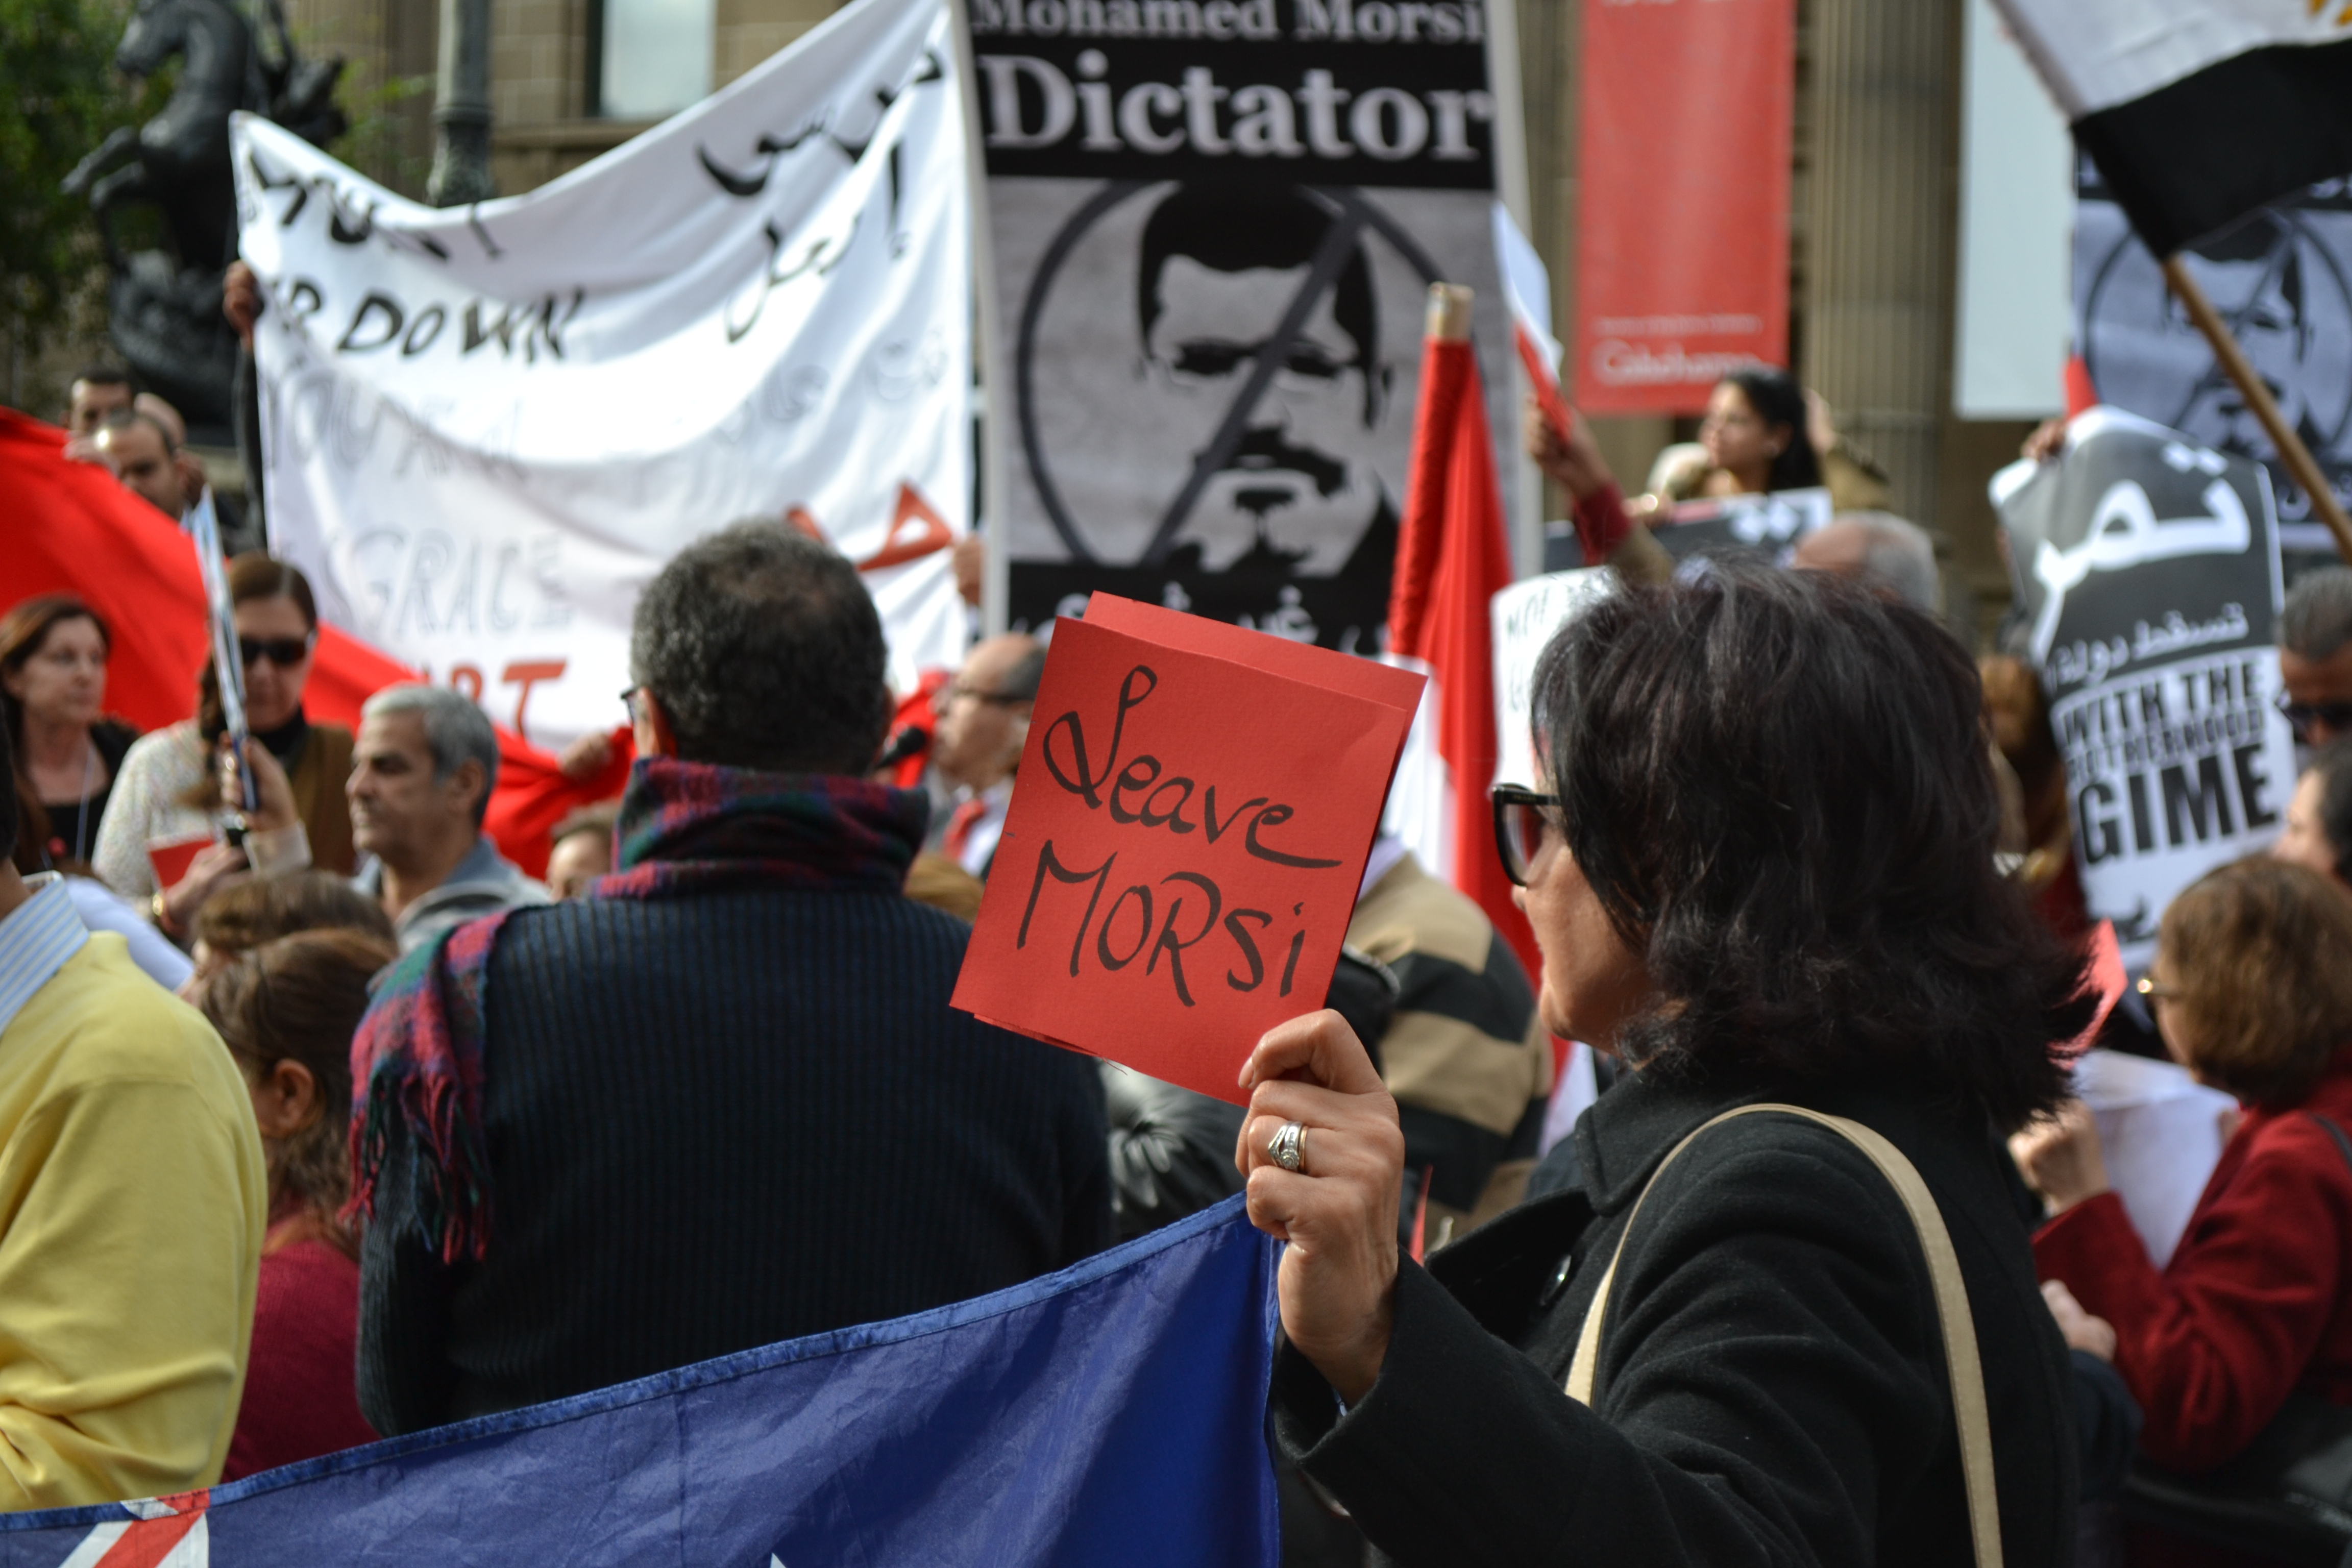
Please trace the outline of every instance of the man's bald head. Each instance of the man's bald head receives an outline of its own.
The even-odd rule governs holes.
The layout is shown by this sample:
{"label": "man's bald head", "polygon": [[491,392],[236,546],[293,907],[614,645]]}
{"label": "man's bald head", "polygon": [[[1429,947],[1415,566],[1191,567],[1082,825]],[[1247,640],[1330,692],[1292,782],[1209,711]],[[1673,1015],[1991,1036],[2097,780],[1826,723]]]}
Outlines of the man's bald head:
{"label": "man's bald head", "polygon": [[95,449],[126,489],[142,497],[176,522],[184,511],[184,496],[176,463],[178,445],[163,423],[144,413],[131,410],[118,413],[100,427],[94,441]]}
{"label": "man's bald head", "polygon": [[136,413],[152,420],[167,434],[175,453],[186,445],[187,434],[184,420],[176,408],[158,395],[142,392],[132,400],[131,406]]}
{"label": "man's bald head", "polygon": [[1025,739],[1032,707],[1045,664],[1045,650],[1034,637],[1021,633],[986,639],[972,649],[961,669],[936,700],[940,720],[933,745],[933,762],[949,780],[976,791],[985,790],[1013,772]]}
{"label": "man's bald head", "polygon": [[1840,515],[1833,522],[1799,541],[1790,562],[1795,568],[1827,572],[1853,581],[1883,597],[1933,614],[1938,611],[1937,573],[1933,544],[1924,531],[1906,520],[1883,512],[1853,512]]}

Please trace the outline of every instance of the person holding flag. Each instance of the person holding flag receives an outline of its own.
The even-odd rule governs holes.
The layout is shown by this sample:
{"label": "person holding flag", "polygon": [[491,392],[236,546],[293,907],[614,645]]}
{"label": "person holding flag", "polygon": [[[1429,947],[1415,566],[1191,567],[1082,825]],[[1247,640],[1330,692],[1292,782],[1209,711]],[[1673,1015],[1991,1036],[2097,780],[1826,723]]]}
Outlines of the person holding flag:
{"label": "person holding flag", "polygon": [[[181,940],[210,893],[258,863],[251,847],[230,841],[226,832],[246,801],[226,798],[216,769],[219,748],[231,725],[219,681],[221,637],[215,637],[215,655],[202,672],[198,717],[151,732],[131,747],[99,836],[94,863],[101,879],[125,898],[144,907],[163,932]],[[351,731],[339,725],[310,722],[303,700],[317,642],[318,618],[310,586],[299,569],[257,552],[230,561],[225,574],[236,664],[241,665],[244,722],[251,736],[286,774],[308,854],[283,853],[270,867],[314,864],[347,875],[353,869],[352,832],[343,788],[354,746]]]}

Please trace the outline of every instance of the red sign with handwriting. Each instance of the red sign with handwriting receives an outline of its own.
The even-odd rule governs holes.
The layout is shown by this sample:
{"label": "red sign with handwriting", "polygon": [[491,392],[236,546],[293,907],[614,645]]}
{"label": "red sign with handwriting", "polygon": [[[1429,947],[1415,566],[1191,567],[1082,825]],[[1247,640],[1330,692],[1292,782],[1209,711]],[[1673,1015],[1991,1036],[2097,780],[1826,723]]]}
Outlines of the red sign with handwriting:
{"label": "red sign with handwriting", "polygon": [[1266,1028],[1323,1005],[1388,787],[1423,686],[1422,677],[1370,661],[1097,593],[1083,621],[1057,621],[1004,829],[952,1003],[984,1020],[1236,1103],[1240,1066]]}

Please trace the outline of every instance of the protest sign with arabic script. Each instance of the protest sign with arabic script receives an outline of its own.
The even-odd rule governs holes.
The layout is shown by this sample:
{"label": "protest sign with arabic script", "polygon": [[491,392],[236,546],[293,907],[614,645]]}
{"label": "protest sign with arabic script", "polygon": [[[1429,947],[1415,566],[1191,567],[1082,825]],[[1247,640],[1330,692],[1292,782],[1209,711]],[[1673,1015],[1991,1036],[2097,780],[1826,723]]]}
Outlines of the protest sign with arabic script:
{"label": "protest sign with arabic script", "polygon": [[952,1004],[990,1022],[1129,1066],[1153,1077],[1237,1103],[1239,1068],[1265,1029],[1324,1005],[1389,784],[1422,690],[1423,677],[1396,668],[1097,594],[1086,619],[1057,622],[1007,819]]}
{"label": "protest sign with arabic script", "polygon": [[312,578],[325,617],[410,666],[470,692],[498,721],[550,748],[616,722],[635,597],[665,561],[693,539],[746,517],[775,518],[834,543],[860,566],[891,640],[893,684],[910,689],[919,668],[959,663],[966,629],[950,552],[967,527],[970,484],[969,187],[951,34],[943,0],[857,0],[740,80],[594,162],[527,195],[444,211],[406,202],[268,121],[240,116],[235,131],[242,250],[269,295],[256,340],[271,541]]}
{"label": "protest sign with arabic script", "polygon": [[2176,892],[2208,868],[2261,847],[2277,833],[2294,780],[2293,736],[2274,705],[2280,677],[2272,637],[2282,592],[2275,518],[2267,474],[2252,460],[2225,455],[2137,416],[2100,406],[2071,422],[2064,456],[2051,463],[2019,462],[1997,475],[1990,489],[2008,535],[2029,657],[2052,700],[2051,721],[2067,769],[2075,855],[2093,919],[2113,920],[2126,964],[2145,968],[2162,912]]}

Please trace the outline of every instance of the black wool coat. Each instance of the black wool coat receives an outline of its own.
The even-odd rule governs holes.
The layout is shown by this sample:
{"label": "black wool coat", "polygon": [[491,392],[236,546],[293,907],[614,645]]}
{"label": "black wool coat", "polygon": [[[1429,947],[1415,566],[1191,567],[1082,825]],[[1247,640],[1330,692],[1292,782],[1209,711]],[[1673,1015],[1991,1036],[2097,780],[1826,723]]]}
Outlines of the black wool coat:
{"label": "black wool coat", "polygon": [[1563,1393],[1579,1331],[1642,1187],[1674,1144],[1722,1110],[1758,1100],[1783,1101],[1859,1121],[1890,1139],[1918,1168],[1948,1226],[1966,1281],[1986,1379],[2006,1568],[2046,1568],[2073,1563],[2077,1465],[2068,1354],[2037,1289],[2032,1258],[1984,1124],[1931,1108],[1917,1091],[1847,1084],[1723,1081],[1694,1086],[1637,1072],[1620,1081],[1577,1126],[1583,1187],[1528,1203],[1397,1279],[1393,1336],[1375,1387],[1346,1411],[1307,1360],[1286,1344],[1276,1361],[1270,1414],[1276,1443],[1349,1510],[1372,1543],[1398,1563],[1666,1568],[1677,1564],[1966,1565],[1973,1561],[1952,1403],[1929,1274],[1913,1226],[1895,1191],[1861,1152],[1829,1129],[1790,1116],[1749,1116],[1708,1131],[1669,1167],[1641,1212],[1612,1285],[1591,1409]]}
{"label": "black wool coat", "polygon": [[1108,1130],[1093,1061],[982,1023],[948,1005],[970,935],[962,921],[896,895],[773,884],[666,899],[591,899],[517,911],[500,931],[486,985],[482,1130],[490,1175],[490,1240],[481,1258],[444,1262],[424,1222],[415,1139],[396,1118],[363,1245],[357,1379],[362,1413],[385,1436],[582,1393],[736,1352],[967,1300],[1077,1262],[1110,1243]]}

